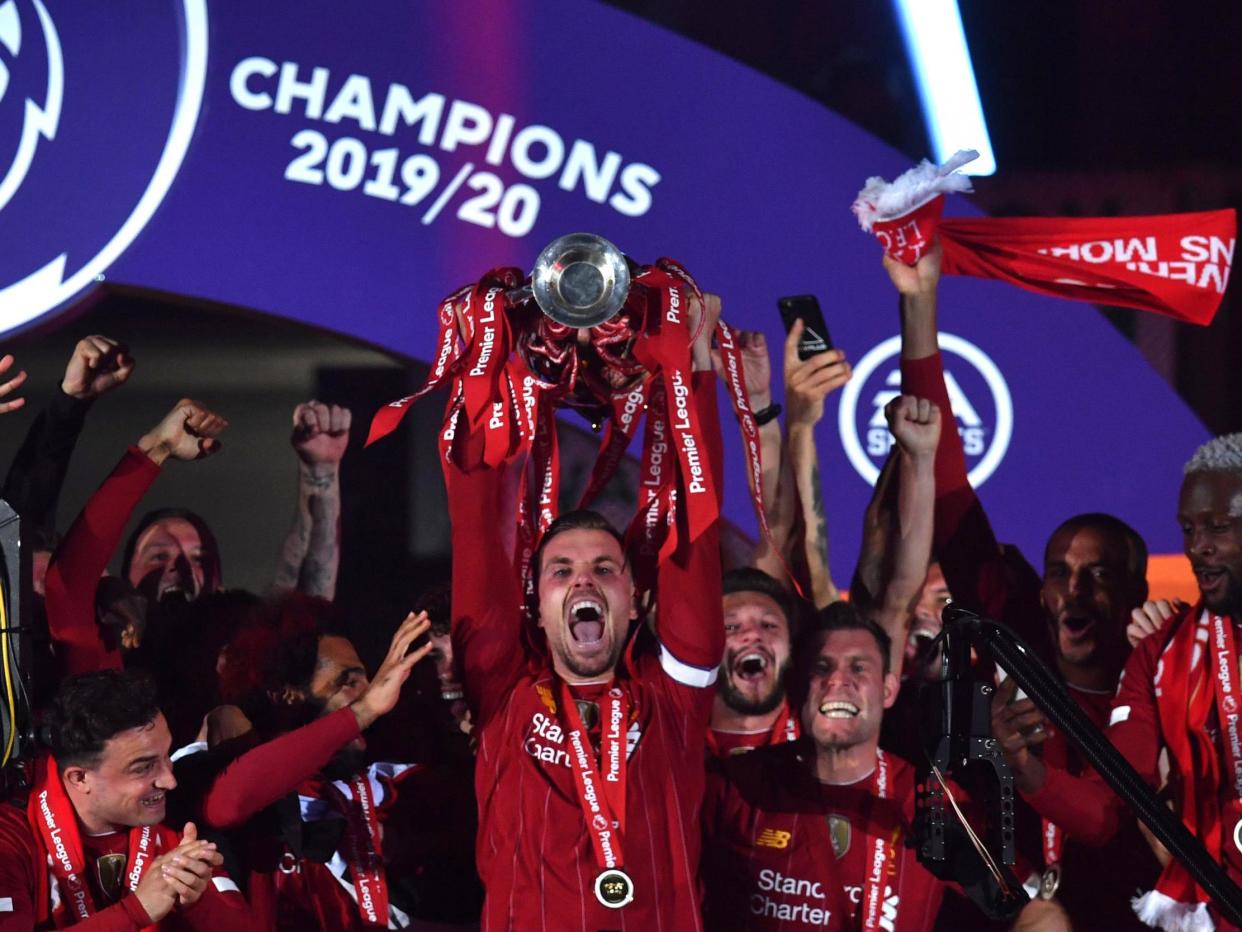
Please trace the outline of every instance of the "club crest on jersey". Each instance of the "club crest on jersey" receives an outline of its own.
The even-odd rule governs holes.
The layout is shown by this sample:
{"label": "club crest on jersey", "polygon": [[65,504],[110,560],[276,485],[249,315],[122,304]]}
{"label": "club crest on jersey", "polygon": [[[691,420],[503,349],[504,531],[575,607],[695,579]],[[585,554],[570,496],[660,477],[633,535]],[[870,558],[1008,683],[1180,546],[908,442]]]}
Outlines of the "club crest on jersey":
{"label": "club crest on jersey", "polygon": [[96,858],[95,865],[96,878],[99,889],[109,903],[116,903],[122,896],[127,862],[127,856],[124,852],[104,854]]}
{"label": "club crest on jersey", "polygon": [[851,824],[848,817],[834,813],[826,815],[826,819],[833,851],[837,859],[843,858],[849,849],[851,841]]}
{"label": "club crest on jersey", "polygon": [[[944,360],[946,385],[955,424],[965,452],[970,482],[978,490],[1003,461],[1013,432],[1013,404],[1007,383],[993,360],[973,343],[952,334],[940,333],[939,344]],[[873,348],[861,358],[849,383],[842,390],[838,414],[838,428],[844,450],[858,474],[873,485],[894,441],[883,416],[886,405],[902,391],[899,363],[900,337],[896,335]]]}
{"label": "club crest on jersey", "polygon": [[0,332],[8,331],[64,304],[95,282],[130,245],[155,213],[177,174],[196,126],[206,78],[208,37],[206,0],[185,0],[156,4],[133,0],[111,0],[107,4],[38,0],[0,0],[0,224],[22,235],[9,237],[0,255]]}

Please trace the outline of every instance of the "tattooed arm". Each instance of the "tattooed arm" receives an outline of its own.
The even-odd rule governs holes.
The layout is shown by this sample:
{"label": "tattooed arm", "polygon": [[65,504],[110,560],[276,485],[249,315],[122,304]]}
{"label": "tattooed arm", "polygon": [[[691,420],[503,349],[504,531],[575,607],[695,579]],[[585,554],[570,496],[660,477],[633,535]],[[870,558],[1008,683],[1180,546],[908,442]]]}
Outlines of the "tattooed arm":
{"label": "tattooed arm", "polygon": [[803,548],[811,585],[810,598],[817,609],[840,599],[840,594],[832,581],[828,558],[826,517],[814,430],[824,413],[824,401],[827,395],[847,381],[853,372],[843,352],[836,349],[813,356],[804,361],[798,358],[797,343],[802,331],[802,324],[799,320],[790,331],[785,348],[785,384],[788,436],[788,456],[804,525]]}
{"label": "tattooed arm", "polygon": [[339,468],[348,443],[351,414],[348,409],[312,401],[298,406],[294,411],[291,443],[298,456],[298,500],[293,523],[282,548],[273,588],[277,591],[296,589],[307,595],[330,599],[334,598],[339,560],[340,518],[341,506]]}

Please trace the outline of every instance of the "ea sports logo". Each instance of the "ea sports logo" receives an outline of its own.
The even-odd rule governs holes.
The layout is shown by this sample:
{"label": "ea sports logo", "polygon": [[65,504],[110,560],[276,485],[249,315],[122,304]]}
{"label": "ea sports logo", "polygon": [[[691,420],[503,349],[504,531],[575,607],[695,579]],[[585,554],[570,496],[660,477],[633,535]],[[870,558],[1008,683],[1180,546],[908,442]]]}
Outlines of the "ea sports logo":
{"label": "ea sports logo", "polygon": [[[983,485],[1003,460],[1012,434],[1013,420],[1012,400],[1005,380],[992,360],[972,343],[951,334],[941,333],[938,339],[945,363],[945,379],[954,421],[966,455],[969,479],[976,489]],[[845,452],[859,474],[873,485],[894,441],[884,416],[884,407],[901,392],[899,360],[901,340],[897,335],[876,346],[859,361],[850,382],[844,387],[839,408],[839,430]]]}
{"label": "ea sports logo", "polygon": [[192,137],[203,95],[207,62],[207,0],[111,0],[107,3],[80,3],[73,0],[0,0],[0,226],[9,232],[0,255],[0,333],[11,330],[69,301],[104,273],[146,226],[174,181]]}

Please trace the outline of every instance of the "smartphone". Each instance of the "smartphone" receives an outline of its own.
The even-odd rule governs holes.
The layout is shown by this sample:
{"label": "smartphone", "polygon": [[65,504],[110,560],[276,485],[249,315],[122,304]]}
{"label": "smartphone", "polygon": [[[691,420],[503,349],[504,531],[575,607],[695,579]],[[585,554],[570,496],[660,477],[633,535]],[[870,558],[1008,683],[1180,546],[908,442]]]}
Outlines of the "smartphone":
{"label": "smartphone", "polygon": [[805,360],[813,356],[834,349],[817,297],[810,295],[780,297],[777,303],[786,331],[791,331],[795,320],[800,319],[804,322],[804,329],[798,343],[798,355],[800,360]]}

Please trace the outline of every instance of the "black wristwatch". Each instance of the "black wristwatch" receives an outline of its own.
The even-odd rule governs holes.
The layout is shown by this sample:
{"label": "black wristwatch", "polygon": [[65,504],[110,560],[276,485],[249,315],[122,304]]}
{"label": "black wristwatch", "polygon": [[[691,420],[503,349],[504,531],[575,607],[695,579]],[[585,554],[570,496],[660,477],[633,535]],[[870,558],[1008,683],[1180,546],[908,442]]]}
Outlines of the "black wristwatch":
{"label": "black wristwatch", "polygon": [[757,426],[763,426],[772,421],[780,415],[783,409],[779,403],[774,402],[761,410],[753,412]]}

